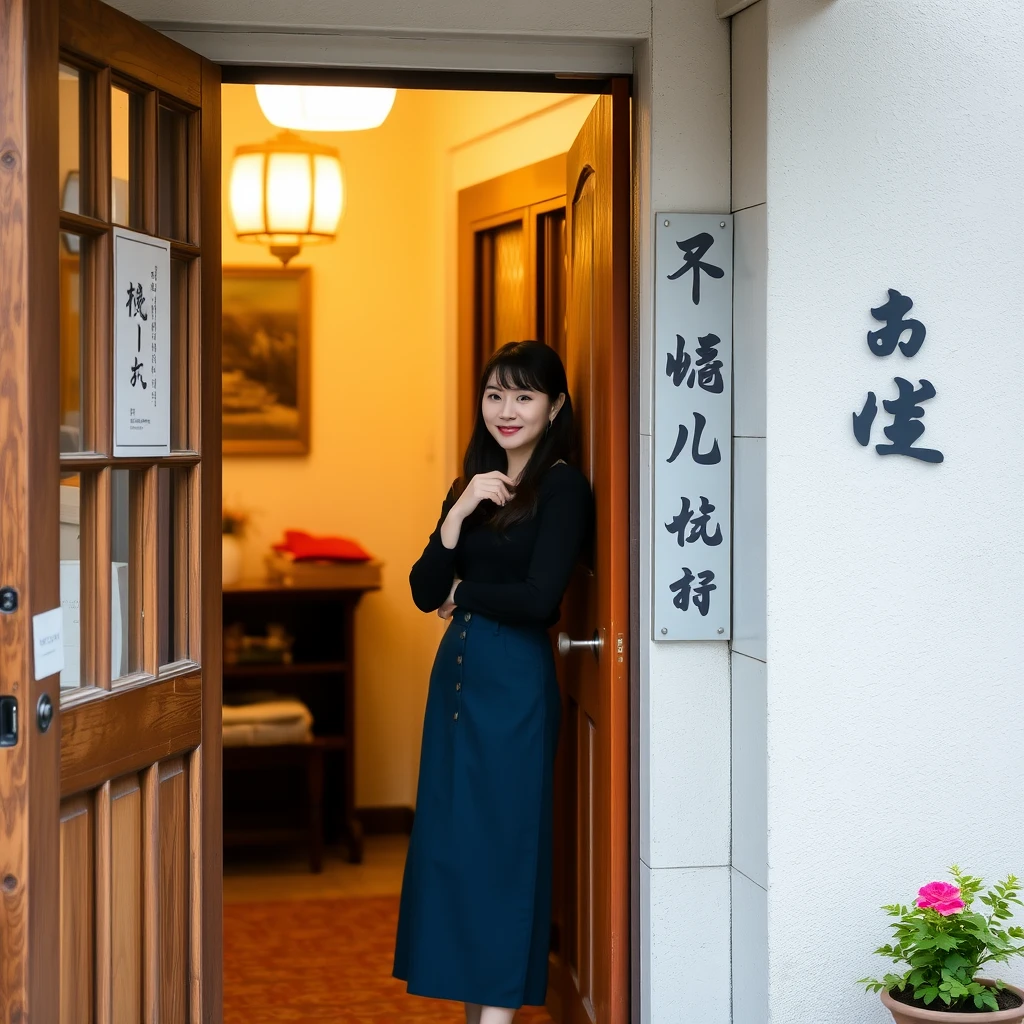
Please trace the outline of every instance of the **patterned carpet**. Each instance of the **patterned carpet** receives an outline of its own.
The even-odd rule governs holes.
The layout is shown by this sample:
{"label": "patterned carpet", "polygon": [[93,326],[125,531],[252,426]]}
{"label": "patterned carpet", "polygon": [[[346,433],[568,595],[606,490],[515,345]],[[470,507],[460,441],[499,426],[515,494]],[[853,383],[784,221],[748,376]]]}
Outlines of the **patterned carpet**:
{"label": "patterned carpet", "polygon": [[[225,1024],[278,1024],[283,1021],[310,1024],[390,1024],[400,1021],[410,1024],[463,1024],[462,1005],[406,995],[404,984],[390,976],[398,905],[398,897],[356,897],[347,899],[225,904]],[[516,1024],[551,1024],[550,1018],[541,1008],[524,1008],[516,1018]]]}

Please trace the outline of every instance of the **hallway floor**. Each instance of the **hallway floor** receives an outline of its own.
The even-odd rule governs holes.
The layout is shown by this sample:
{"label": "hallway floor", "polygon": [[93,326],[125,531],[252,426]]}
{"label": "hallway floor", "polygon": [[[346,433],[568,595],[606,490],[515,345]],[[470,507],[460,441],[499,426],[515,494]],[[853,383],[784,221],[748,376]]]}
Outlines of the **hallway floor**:
{"label": "hallway floor", "polygon": [[[326,856],[322,875],[310,875],[302,857],[261,853],[260,859],[233,857],[225,866],[224,891],[225,1024],[299,1024],[390,1024],[399,1020],[413,1024],[461,1024],[465,1019],[460,1004],[407,996],[404,984],[390,977],[393,945],[407,838],[395,836],[367,837],[363,865],[350,865],[336,854]],[[517,1024],[552,1024],[542,1008],[525,1008],[516,1018]]]}

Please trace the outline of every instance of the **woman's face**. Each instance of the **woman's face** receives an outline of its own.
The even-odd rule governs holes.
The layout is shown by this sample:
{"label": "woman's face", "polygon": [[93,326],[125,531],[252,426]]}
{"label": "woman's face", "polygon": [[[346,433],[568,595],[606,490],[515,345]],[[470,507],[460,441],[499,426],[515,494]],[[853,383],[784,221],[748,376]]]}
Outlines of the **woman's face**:
{"label": "woman's face", "polygon": [[482,414],[488,430],[502,448],[509,451],[526,448],[532,450],[545,432],[549,423],[555,418],[564,400],[561,395],[554,404],[547,395],[542,392],[502,388],[494,372],[486,385],[482,403]]}

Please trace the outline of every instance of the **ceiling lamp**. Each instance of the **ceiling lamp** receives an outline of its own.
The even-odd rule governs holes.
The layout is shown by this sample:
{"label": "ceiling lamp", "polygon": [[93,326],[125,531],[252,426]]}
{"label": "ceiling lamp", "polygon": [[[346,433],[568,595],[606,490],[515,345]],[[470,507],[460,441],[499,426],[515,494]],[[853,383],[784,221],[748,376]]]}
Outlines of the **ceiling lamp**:
{"label": "ceiling lamp", "polygon": [[230,181],[230,204],[236,235],[241,241],[265,244],[285,264],[299,252],[302,246],[333,241],[344,206],[344,190],[340,159],[336,149],[308,142],[287,131],[264,143],[239,147],[235,152]]}
{"label": "ceiling lamp", "polygon": [[396,95],[396,89],[353,87],[277,85],[256,85],[256,93],[259,104],[267,120],[274,126],[294,130],[317,131],[356,131],[379,127],[391,111]]}

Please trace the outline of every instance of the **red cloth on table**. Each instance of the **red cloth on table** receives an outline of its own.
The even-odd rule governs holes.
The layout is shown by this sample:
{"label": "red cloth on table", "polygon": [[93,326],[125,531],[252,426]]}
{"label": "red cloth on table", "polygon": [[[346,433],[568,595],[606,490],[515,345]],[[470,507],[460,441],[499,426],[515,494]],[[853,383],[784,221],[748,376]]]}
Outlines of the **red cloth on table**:
{"label": "red cloth on table", "polygon": [[338,537],[316,537],[302,531],[286,530],[283,542],[273,545],[273,549],[278,552],[291,554],[295,561],[317,561],[321,560],[347,562],[369,562],[373,557],[360,545],[351,539]]}

